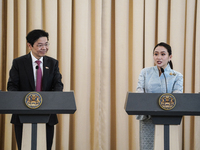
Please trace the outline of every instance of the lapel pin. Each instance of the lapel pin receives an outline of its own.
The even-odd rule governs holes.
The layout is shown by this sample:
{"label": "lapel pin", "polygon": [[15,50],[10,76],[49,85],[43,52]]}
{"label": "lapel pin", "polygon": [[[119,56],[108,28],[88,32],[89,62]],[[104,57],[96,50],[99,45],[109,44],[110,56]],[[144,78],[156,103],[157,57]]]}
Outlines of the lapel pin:
{"label": "lapel pin", "polygon": [[46,66],[45,68],[48,69],[50,68]]}
{"label": "lapel pin", "polygon": [[176,76],[176,74],[171,72],[168,74]]}

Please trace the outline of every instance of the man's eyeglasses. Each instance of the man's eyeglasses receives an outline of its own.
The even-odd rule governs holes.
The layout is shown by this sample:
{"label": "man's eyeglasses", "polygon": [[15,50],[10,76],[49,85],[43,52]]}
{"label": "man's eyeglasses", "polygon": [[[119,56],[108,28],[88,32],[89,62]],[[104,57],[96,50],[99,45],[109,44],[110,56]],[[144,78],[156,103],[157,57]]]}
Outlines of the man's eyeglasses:
{"label": "man's eyeglasses", "polygon": [[46,43],[44,44],[38,44],[37,46],[38,48],[42,48],[43,46],[48,47],[49,47],[50,43]]}

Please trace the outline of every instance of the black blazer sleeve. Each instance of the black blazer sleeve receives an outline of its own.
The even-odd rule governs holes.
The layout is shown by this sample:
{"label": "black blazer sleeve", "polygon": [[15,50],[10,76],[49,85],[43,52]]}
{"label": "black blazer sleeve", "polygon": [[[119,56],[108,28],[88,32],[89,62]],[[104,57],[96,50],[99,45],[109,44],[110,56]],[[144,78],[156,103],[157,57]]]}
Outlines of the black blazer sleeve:
{"label": "black blazer sleeve", "polygon": [[62,91],[63,89],[63,83],[61,82],[62,76],[59,71],[58,62],[59,61],[56,61],[55,65],[54,69],[55,67],[54,72],[54,76],[52,81],[53,81],[52,87],[52,91]]}
{"label": "black blazer sleeve", "polygon": [[7,85],[7,90],[10,91],[17,91],[21,90],[19,88],[19,70],[15,59],[14,58],[11,69],[9,73],[9,77]]}
{"label": "black blazer sleeve", "polygon": [[9,77],[7,85],[7,90],[10,91],[33,91],[35,90],[34,79],[32,64],[32,60],[30,54],[28,54],[17,58],[13,60],[12,66],[9,73]]}
{"label": "black blazer sleeve", "polygon": [[60,73],[58,65],[58,61],[57,60],[47,56],[45,56],[43,60],[44,64],[43,65],[43,79],[42,84],[43,88],[42,86],[43,91],[62,91],[63,89],[63,84],[61,80],[62,79],[62,75]]}

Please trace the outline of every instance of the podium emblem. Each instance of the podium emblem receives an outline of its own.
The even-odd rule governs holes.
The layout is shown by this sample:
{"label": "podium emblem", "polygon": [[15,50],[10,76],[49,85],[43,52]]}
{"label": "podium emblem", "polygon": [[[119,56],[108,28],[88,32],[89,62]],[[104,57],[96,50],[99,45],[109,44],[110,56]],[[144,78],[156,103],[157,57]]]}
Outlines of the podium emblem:
{"label": "podium emblem", "polygon": [[162,94],[159,99],[159,105],[162,109],[166,110],[170,110],[174,108],[176,104],[176,99],[175,98],[172,94],[166,93],[164,94]]}
{"label": "podium emblem", "polygon": [[25,103],[27,107],[31,109],[35,109],[41,106],[42,102],[42,97],[39,93],[35,92],[31,92],[27,94],[25,98]]}

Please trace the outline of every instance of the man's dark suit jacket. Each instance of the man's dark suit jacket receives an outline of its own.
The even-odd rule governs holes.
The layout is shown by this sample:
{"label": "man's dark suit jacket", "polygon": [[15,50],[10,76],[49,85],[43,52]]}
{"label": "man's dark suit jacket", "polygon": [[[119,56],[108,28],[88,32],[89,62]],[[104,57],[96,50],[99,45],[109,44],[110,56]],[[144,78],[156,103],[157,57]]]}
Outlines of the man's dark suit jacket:
{"label": "man's dark suit jacket", "polygon": [[[9,74],[9,78],[7,86],[7,90],[10,91],[35,91],[35,85],[34,78],[32,60],[30,52],[29,54],[19,57],[13,60],[13,63]],[[61,81],[62,76],[61,75],[59,71],[58,65],[58,61],[57,60],[47,56],[43,56],[43,70],[42,87],[42,91],[62,91],[63,89],[63,84]],[[56,114],[52,114],[50,117],[48,124],[50,125],[54,125],[58,123],[57,117]],[[11,123],[17,124],[20,123],[18,115],[13,114],[12,116]]]}

